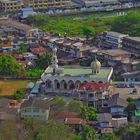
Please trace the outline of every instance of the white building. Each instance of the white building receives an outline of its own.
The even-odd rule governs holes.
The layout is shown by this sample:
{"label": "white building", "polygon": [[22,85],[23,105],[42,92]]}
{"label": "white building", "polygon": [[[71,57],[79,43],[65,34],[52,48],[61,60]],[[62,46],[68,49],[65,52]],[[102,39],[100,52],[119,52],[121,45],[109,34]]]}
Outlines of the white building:
{"label": "white building", "polygon": [[103,83],[105,84],[109,82],[113,72],[113,70],[110,66],[110,68],[101,68],[101,63],[96,59],[93,63],[92,61],[91,67],[70,66],[60,67],[58,66],[58,62],[56,52],[57,54],[57,50],[55,47],[53,50],[53,56],[52,65],[47,68],[43,74],[42,73],[41,79],[45,85],[45,89],[46,93],[73,93],[75,89],[76,90],[78,89],[80,84],[86,82],[96,82]]}

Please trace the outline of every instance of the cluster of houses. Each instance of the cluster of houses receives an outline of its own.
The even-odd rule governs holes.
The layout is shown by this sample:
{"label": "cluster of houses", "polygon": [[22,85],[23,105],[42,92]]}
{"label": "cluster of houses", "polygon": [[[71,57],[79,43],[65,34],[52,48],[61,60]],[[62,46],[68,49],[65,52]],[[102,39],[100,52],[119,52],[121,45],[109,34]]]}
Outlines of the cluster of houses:
{"label": "cluster of houses", "polygon": [[121,75],[125,77],[123,78],[127,81],[136,81],[140,78],[137,73],[139,73],[137,69],[137,65],[139,64],[140,53],[140,38],[138,37],[131,37],[128,35],[123,34],[115,32],[109,31],[105,31],[107,32],[103,32],[99,37],[98,51],[94,53],[96,54],[98,59],[101,61],[103,66],[112,66],[114,69],[114,74]]}
{"label": "cluster of houses", "polygon": [[[108,97],[106,106],[101,106],[100,108],[96,108],[97,110],[97,120],[87,120],[80,117],[79,116],[76,112],[71,112],[66,109],[63,109],[59,111],[55,111],[54,115],[50,115],[52,110],[54,113],[55,103],[52,97],[49,99],[41,97],[37,97],[26,99],[25,99],[20,103],[19,103],[15,100],[4,98],[0,98],[0,121],[5,121],[11,119],[21,120],[20,119],[32,118],[39,121],[48,122],[52,120],[63,123],[70,126],[78,132],[81,132],[85,124],[89,124],[90,125],[94,128],[98,130],[101,134],[113,132],[115,129],[123,125],[127,125],[130,122],[139,122],[140,120],[140,101],[138,100],[135,102],[133,110],[130,111],[134,113],[129,114],[127,110],[128,104],[128,102],[120,97],[119,94],[114,94],[109,99]],[[128,118],[129,115],[129,120]]]}

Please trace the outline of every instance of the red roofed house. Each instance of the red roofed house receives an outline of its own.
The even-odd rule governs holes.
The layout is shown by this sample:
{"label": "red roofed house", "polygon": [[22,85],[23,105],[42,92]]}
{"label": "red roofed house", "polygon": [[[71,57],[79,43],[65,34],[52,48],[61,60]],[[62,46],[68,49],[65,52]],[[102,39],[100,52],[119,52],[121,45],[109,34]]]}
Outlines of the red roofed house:
{"label": "red roofed house", "polygon": [[76,118],[77,116],[78,115],[74,112],[70,112],[62,111],[63,112],[59,112],[54,115],[53,119],[57,121],[63,121],[67,118]]}
{"label": "red roofed house", "polygon": [[65,124],[70,126],[78,132],[82,131],[83,129],[83,125],[86,124],[86,121],[80,118],[66,118],[65,120]]}
{"label": "red roofed house", "polygon": [[42,47],[34,47],[36,48],[32,48],[30,49],[33,54],[37,55],[41,55],[47,51],[46,48]]}
{"label": "red roofed house", "polygon": [[79,94],[79,99],[86,102],[91,106],[93,106],[98,109],[100,106],[104,106],[106,103],[104,101],[105,97],[106,99],[107,93],[105,90],[106,90],[106,85],[103,83],[87,82],[80,84],[78,92]]}

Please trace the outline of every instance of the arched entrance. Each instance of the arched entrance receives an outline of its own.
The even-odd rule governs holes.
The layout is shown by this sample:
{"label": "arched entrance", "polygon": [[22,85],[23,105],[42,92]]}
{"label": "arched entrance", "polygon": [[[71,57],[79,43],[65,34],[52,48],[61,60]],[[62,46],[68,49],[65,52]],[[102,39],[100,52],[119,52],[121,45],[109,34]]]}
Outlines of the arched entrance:
{"label": "arched entrance", "polygon": [[73,81],[71,79],[68,83],[68,85],[70,90],[75,89],[75,86]]}
{"label": "arched entrance", "polygon": [[78,79],[75,83],[75,88],[77,88],[78,89],[81,83]]}
{"label": "arched entrance", "polygon": [[52,88],[52,81],[51,80],[47,80],[46,83],[46,88]]}
{"label": "arched entrance", "polygon": [[58,80],[54,80],[55,89],[60,89],[60,84]]}
{"label": "arched entrance", "polygon": [[63,88],[65,91],[68,87],[67,84],[65,80],[63,80],[60,82],[60,86],[62,90]]}

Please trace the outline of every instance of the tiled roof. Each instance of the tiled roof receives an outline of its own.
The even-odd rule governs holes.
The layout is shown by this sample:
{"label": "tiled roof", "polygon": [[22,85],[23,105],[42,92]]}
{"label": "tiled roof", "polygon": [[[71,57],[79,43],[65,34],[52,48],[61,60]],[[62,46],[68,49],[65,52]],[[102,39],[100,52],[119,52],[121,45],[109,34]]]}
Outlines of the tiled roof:
{"label": "tiled roof", "polygon": [[84,124],[86,123],[86,121],[80,118],[66,118],[65,120],[65,124],[71,125]]}
{"label": "tiled roof", "polygon": [[40,54],[46,52],[46,49],[43,47],[34,47],[36,48],[32,48],[30,49],[32,53],[36,54]]}
{"label": "tiled roof", "polygon": [[109,113],[100,113],[98,116],[98,121],[99,123],[106,122],[111,122],[112,118],[111,114]]}
{"label": "tiled roof", "polygon": [[35,107],[39,108],[48,109],[49,108],[49,104],[48,100],[38,99],[27,99],[29,100],[25,100],[21,105],[20,108],[22,109],[28,107]]}
{"label": "tiled roof", "polygon": [[115,95],[109,100],[108,105],[110,107],[116,106],[127,107],[128,104],[127,101],[121,98],[120,98],[118,94]]}
{"label": "tiled roof", "polygon": [[80,84],[80,89],[84,89],[93,90],[103,90],[105,88],[105,84],[101,83],[85,82],[87,83],[84,83]]}
{"label": "tiled roof", "polygon": [[78,115],[74,112],[58,112],[54,117],[54,119],[59,120],[63,119],[64,120],[66,118],[76,118],[77,116]]}

